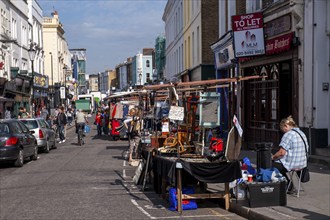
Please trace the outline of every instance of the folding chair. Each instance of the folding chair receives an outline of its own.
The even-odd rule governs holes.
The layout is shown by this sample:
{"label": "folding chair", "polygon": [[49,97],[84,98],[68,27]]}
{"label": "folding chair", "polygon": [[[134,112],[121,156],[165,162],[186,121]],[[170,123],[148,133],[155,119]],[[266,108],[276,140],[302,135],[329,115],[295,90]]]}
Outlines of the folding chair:
{"label": "folding chair", "polygon": [[299,199],[300,190],[303,190],[301,186],[301,176],[303,175],[299,174],[302,172],[303,168],[299,169],[294,169],[288,172],[289,182],[288,187],[286,192],[290,191],[289,190],[290,183],[291,185],[292,183],[294,188],[294,180],[293,182],[294,175],[296,177],[298,181],[297,196]]}

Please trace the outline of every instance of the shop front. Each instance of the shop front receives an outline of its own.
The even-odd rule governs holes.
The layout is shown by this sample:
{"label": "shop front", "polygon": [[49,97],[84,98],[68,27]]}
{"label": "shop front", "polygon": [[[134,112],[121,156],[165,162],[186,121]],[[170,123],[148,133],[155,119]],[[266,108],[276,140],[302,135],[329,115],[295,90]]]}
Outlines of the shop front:
{"label": "shop front", "polygon": [[[276,20],[269,22],[274,25],[268,25],[268,27],[274,26],[276,21],[276,26],[282,25],[282,29],[278,29],[279,32],[265,28],[265,34],[269,36],[265,43],[265,55],[251,58],[243,58],[239,59],[239,65],[242,76],[252,76],[254,75],[263,76],[263,78],[244,82],[242,93],[242,119],[245,130],[244,138],[247,147],[254,148],[258,142],[272,142],[274,147],[278,146],[282,134],[279,129],[279,123],[282,118],[292,115],[295,121],[298,121],[298,115],[299,95],[298,91],[299,85],[298,64],[299,66],[298,49],[298,40],[295,36],[295,33],[290,31],[290,24],[286,23],[291,21],[289,14],[288,17]],[[278,36],[270,38],[273,34]],[[287,32],[283,33],[286,29]]]}
{"label": "shop front", "polygon": [[49,77],[44,75],[39,74],[35,74],[34,79],[34,87],[33,91],[34,93],[33,98],[34,96],[33,104],[35,107],[34,111],[36,111],[37,116],[39,111],[40,112],[42,106],[46,106],[48,108],[50,104],[50,98],[51,100],[49,89]]}
{"label": "shop front", "polygon": [[11,111],[11,115],[12,117],[16,117],[17,116],[19,111],[19,107],[24,107],[29,110],[30,86],[30,80],[31,78],[25,74],[23,74],[19,73],[19,69],[12,66],[11,71],[11,80],[6,81],[4,85],[3,96],[11,100],[15,100],[11,103],[7,103],[8,107],[10,107]]}

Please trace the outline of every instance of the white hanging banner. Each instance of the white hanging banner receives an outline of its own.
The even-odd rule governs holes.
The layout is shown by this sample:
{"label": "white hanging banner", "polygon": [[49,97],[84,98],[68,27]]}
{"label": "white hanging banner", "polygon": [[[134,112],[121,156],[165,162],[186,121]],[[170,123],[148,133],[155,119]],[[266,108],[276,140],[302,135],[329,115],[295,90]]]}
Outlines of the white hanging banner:
{"label": "white hanging banner", "polygon": [[237,115],[234,115],[233,120],[233,122],[238,131],[238,132],[241,138],[242,136],[243,130],[236,116]]}
{"label": "white hanging banner", "polygon": [[65,87],[60,87],[60,99],[65,99],[66,98],[65,95]]}
{"label": "white hanging banner", "polygon": [[171,106],[170,108],[169,115],[169,119],[174,120],[176,120],[183,121],[184,117],[184,109],[183,107],[175,106]]}

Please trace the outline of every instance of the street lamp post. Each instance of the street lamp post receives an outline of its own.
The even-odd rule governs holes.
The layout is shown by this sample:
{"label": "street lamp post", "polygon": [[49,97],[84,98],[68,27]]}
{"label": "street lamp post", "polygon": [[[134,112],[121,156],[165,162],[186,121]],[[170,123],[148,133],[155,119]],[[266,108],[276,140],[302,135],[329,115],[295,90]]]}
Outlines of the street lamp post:
{"label": "street lamp post", "polygon": [[36,109],[33,108],[34,98],[34,61],[36,54],[36,50],[34,49],[32,45],[31,46],[29,50],[28,49],[29,56],[31,63],[32,74],[31,81],[31,88],[30,105],[30,111],[33,116],[35,112],[34,110]]}
{"label": "street lamp post", "polygon": [[49,53],[51,57],[51,73],[52,81],[51,94],[52,94],[51,96],[52,102],[52,106],[54,109],[54,83],[53,68],[53,57],[52,52],[49,52]]}
{"label": "street lamp post", "polygon": [[[67,68],[65,65],[63,68],[64,82],[65,92],[66,94],[66,88],[67,90],[66,86],[67,76],[66,77],[67,72]],[[64,103],[67,104],[66,101],[66,97],[65,95]]]}
{"label": "street lamp post", "polygon": [[65,79],[64,84],[66,88],[67,74],[66,76],[67,72],[67,68],[65,65],[63,68],[64,81]]}
{"label": "street lamp post", "polygon": [[140,71],[139,75],[140,87],[142,84],[142,73]]}

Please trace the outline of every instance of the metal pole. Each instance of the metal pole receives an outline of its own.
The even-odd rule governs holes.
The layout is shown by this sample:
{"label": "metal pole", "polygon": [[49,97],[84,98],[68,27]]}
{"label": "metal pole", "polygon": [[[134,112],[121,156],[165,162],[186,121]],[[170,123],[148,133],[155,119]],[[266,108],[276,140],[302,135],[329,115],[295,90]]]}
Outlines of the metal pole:
{"label": "metal pole", "polygon": [[53,57],[52,52],[49,53],[51,57],[51,70],[52,84],[51,91],[52,97],[51,95],[52,101],[52,105],[53,109],[55,107],[54,102],[54,84],[53,69]]}
{"label": "metal pole", "polygon": [[31,114],[33,117],[35,114],[35,108],[33,108],[34,98],[34,60],[31,60],[32,75],[31,84],[31,88],[32,92],[31,97],[31,111],[32,109]]}

